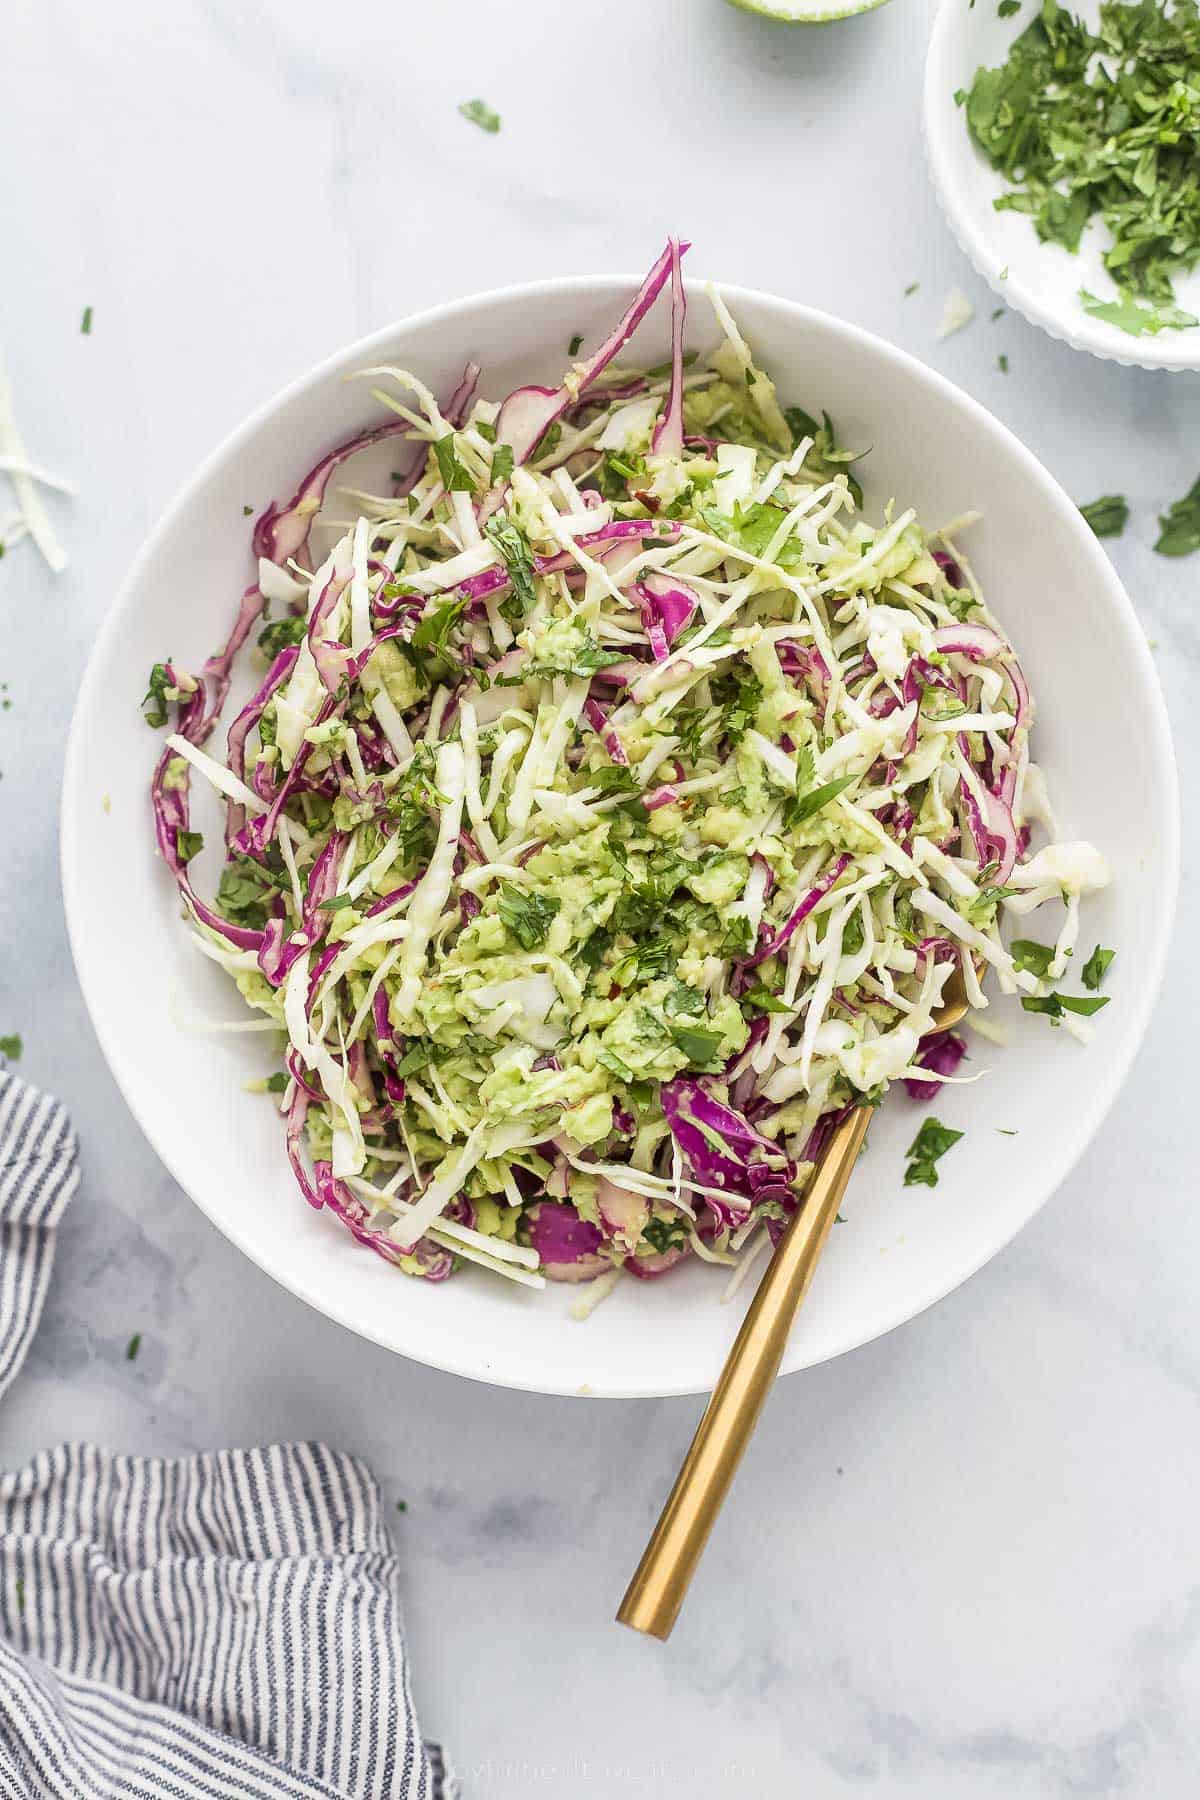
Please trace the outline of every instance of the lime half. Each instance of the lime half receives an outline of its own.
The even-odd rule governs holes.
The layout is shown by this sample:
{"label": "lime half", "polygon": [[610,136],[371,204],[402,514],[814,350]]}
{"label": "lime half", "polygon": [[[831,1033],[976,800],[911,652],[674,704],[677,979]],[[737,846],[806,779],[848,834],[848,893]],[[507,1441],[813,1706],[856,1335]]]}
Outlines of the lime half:
{"label": "lime half", "polygon": [[812,24],[834,21],[870,11],[885,3],[887,0],[726,0],[730,4],[746,12],[768,18],[776,22]]}

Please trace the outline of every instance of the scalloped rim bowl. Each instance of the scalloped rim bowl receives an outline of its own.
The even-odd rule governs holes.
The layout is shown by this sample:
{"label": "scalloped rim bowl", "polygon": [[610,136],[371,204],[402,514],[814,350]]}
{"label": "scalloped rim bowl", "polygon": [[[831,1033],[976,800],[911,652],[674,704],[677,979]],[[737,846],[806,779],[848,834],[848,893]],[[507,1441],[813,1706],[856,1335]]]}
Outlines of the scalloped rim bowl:
{"label": "scalloped rim bowl", "polygon": [[[1032,221],[1023,214],[994,210],[993,202],[1008,186],[971,140],[963,111],[953,100],[957,89],[969,88],[977,68],[1002,63],[1013,40],[1030,21],[1025,9],[1015,18],[999,19],[994,3],[968,6],[967,0],[942,0],[932,29],[925,67],[923,114],[927,162],[940,206],[961,249],[1000,298],[1057,340],[1101,358],[1146,369],[1200,370],[1200,326],[1137,338],[1085,312],[1077,296],[1082,287],[1107,300],[1116,290],[1101,258],[1107,237],[1099,222],[1088,226],[1078,254],[1038,240]],[[1200,317],[1200,268],[1174,283],[1178,305]],[[1095,14],[1099,0],[1084,0],[1077,10]]]}
{"label": "scalloped rim bowl", "polygon": [[[439,1286],[401,1277],[298,1196],[273,1107],[243,1085],[275,1065],[261,1036],[199,1034],[185,1023],[245,1016],[226,978],[190,945],[170,878],[154,854],[147,788],[158,741],[138,711],[148,667],[167,652],[195,667],[224,635],[251,566],[243,502],[286,494],[317,456],[377,416],[365,384],[342,379],[365,364],[396,360],[447,392],[469,354],[483,365],[485,393],[558,376],[573,332],[598,337],[637,285],[636,276],[548,280],[439,306],[345,349],[275,397],[220,447],[164,513],[101,628],[83,681],[67,749],[61,820],[63,893],[75,965],[101,1045],[128,1104],[173,1177],[230,1239],[292,1292],[337,1321],[402,1354],[474,1378],[531,1390],[619,1397],[703,1391],[716,1376],[747,1298],[722,1307],[723,1272],[689,1264],[659,1282],[625,1281],[585,1324],[570,1317],[571,1289],[531,1292],[471,1270]],[[1176,776],[1164,708],[1143,633],[1109,561],[1066,494],[1010,432],[938,374],[866,332],[786,300],[728,286],[722,291],[787,399],[832,410],[844,441],[875,446],[862,467],[868,508],[878,512],[893,494],[932,528],[979,504],[986,516],[972,531],[970,553],[997,612],[1010,629],[1042,707],[1034,746],[1047,770],[1065,836],[1092,838],[1112,863],[1114,884],[1087,905],[1084,934],[1120,949],[1106,986],[1113,997],[1087,1050],[1015,1008],[1013,1045],[999,1051],[977,1040],[969,1068],[988,1075],[941,1098],[937,1114],[965,1131],[934,1189],[902,1187],[903,1151],[923,1115],[901,1095],[884,1109],[784,1361],[788,1371],[832,1357],[909,1319],[963,1281],[1005,1245],[1062,1180],[1108,1111],[1142,1037],[1162,970],[1175,896],[1178,847]],[[668,327],[662,304],[644,325],[635,351],[653,364],[667,351]],[[701,286],[689,283],[688,340],[697,347],[714,341]],[[205,850],[199,883],[215,881],[218,856]]]}

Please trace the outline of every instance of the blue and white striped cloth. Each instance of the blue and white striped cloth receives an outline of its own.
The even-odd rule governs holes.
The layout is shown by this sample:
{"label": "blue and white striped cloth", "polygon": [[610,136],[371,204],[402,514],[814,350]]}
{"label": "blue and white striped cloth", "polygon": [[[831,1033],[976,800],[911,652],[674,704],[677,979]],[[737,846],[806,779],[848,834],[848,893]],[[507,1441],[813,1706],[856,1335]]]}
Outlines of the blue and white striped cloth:
{"label": "blue and white striped cloth", "polygon": [[[0,1800],[453,1800],[459,1791],[438,1747],[421,1741],[411,1700],[399,1605],[397,1560],[385,1528],[379,1487],[360,1461],[321,1446],[302,1443],[165,1460],[119,1456],[89,1446],[65,1445],[0,1478]],[[0,1074],[0,1393],[18,1369],[37,1322],[49,1277],[55,1227],[78,1182],[76,1141],[63,1107],[11,1075]]]}

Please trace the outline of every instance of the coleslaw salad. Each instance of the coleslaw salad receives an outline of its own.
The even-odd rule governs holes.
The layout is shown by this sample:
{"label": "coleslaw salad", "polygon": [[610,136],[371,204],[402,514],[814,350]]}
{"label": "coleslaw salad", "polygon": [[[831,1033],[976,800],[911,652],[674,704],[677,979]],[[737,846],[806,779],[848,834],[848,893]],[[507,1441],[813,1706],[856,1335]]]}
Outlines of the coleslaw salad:
{"label": "coleslaw salad", "polygon": [[[286,1047],[275,1083],[301,1192],[404,1271],[437,1281],[469,1261],[523,1284],[660,1274],[690,1254],[737,1268],[775,1235],[798,1202],[825,1135],[848,1104],[901,1078],[929,1088],[957,1076],[962,1039],[931,1036],[931,1018],[955,967],[981,1010],[980,960],[1002,990],[1052,1003],[1078,938],[1080,898],[1108,877],[1090,846],[1051,843],[1032,854],[1030,828],[1053,823],[1028,743],[1033,707],[1018,659],[986,607],[952,530],[928,539],[911,513],[891,507],[878,525],[863,518],[851,462],[829,423],[783,407],[716,293],[718,348],[705,362],[684,357],[683,245],[670,243],[607,340],[571,365],[558,388],[521,388],[499,404],[481,397],[476,368],[441,402],[408,370],[371,369],[382,423],[318,461],[292,498],[255,521],[258,576],[243,596],[229,641],[198,673],[157,664],[146,700],[152,723],[173,723],[153,778],[157,845],[178,882],[194,937]],[[193,889],[189,789],[200,775],[225,801],[227,864],[213,902]],[[403,464],[388,494],[337,491],[346,530],[325,520],[342,464],[390,437]],[[618,364],[629,338],[665,289],[672,305],[673,355],[661,370]],[[1004,945],[999,920],[1066,898],[1060,927],[1034,964]],[[264,659],[258,690],[229,726],[223,759],[209,749],[237,659],[257,647]],[[1079,1006],[1055,1019],[1086,1036]]]}

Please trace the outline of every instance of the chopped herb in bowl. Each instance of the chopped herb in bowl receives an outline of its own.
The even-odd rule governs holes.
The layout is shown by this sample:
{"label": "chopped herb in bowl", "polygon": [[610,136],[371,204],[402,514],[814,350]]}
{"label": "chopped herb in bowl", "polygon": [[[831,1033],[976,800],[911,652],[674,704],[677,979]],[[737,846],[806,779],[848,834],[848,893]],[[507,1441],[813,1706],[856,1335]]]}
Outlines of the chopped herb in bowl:
{"label": "chopped herb in bowl", "polygon": [[1054,0],[1044,0],[1039,12],[1014,42],[1000,67],[977,69],[969,90],[959,92],[973,140],[1011,185],[994,207],[1030,215],[1039,238],[1077,253],[1088,225],[1100,219],[1112,237],[1103,262],[1119,290],[1119,299],[1108,300],[1080,291],[1084,310],[1135,336],[1195,327],[1200,321],[1177,305],[1173,282],[1200,263],[1200,6],[1193,0],[1104,0],[1095,31]]}

